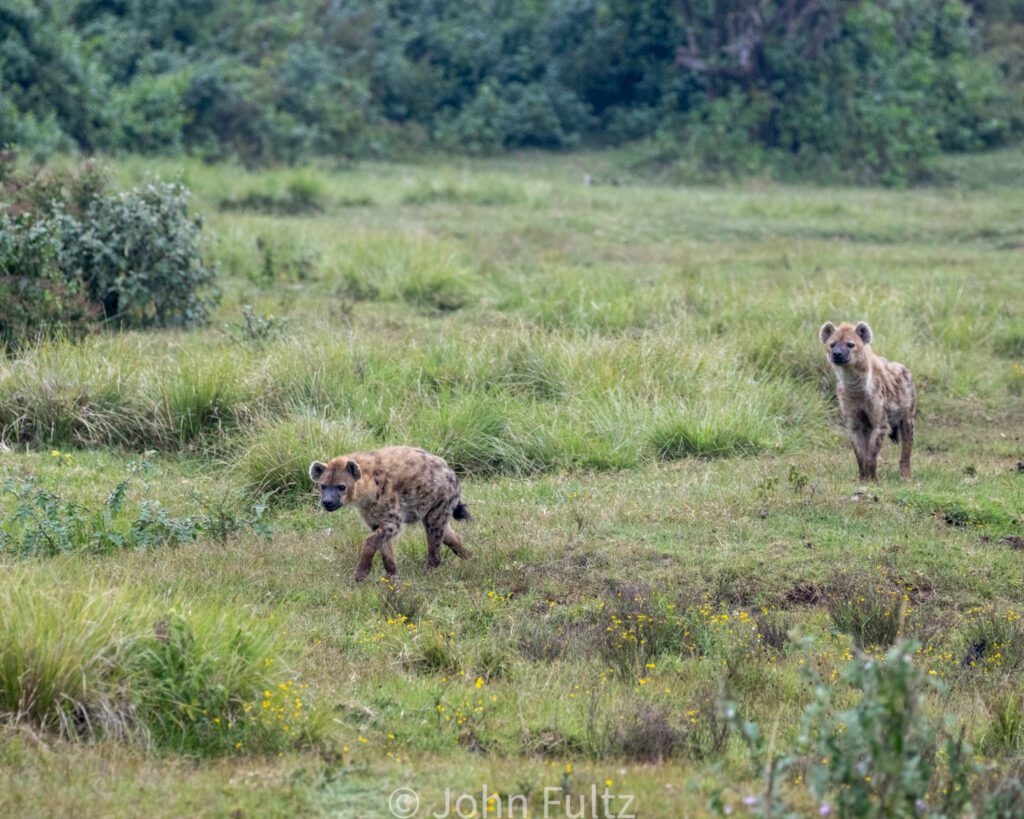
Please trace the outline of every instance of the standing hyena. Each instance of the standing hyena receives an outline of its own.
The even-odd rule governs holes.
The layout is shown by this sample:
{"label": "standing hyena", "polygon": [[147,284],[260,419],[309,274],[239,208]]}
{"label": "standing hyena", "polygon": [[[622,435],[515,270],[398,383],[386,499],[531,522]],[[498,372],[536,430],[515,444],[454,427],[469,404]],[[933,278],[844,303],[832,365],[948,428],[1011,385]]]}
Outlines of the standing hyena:
{"label": "standing hyena", "polygon": [[850,437],[857,460],[861,479],[876,480],[877,458],[885,435],[889,434],[893,441],[901,443],[900,471],[903,478],[911,478],[910,461],[914,435],[916,404],[916,391],[909,371],[902,365],[875,355],[870,347],[873,332],[863,320],[854,326],[844,322],[837,327],[828,321],[821,327],[820,336],[837,376],[837,392],[842,419]]}
{"label": "standing hyena", "polygon": [[444,460],[419,448],[394,446],[368,452],[337,456],[325,464],[315,460],[309,467],[310,478],[316,483],[322,507],[329,512],[344,506],[354,506],[372,533],[364,541],[354,577],[357,582],[365,579],[371,570],[374,555],[379,551],[387,575],[396,575],[397,569],[393,540],[404,525],[423,521],[428,545],[427,568],[440,565],[440,550],[443,542],[461,559],[472,556],[449,525],[450,518],[461,520],[470,518],[468,509],[461,500],[459,479]]}

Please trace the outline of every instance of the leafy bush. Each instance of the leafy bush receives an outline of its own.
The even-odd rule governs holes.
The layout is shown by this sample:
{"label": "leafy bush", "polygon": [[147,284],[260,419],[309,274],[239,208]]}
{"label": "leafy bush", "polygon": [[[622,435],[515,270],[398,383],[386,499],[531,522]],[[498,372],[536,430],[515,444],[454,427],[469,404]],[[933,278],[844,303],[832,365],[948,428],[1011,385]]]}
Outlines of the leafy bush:
{"label": "leafy bush", "polygon": [[188,192],[182,185],[156,182],[125,193],[100,195],[90,201],[81,218],[73,223],[63,237],[68,259],[65,272],[85,282],[91,300],[102,305],[105,317],[122,327],[189,327],[206,322],[211,301],[209,290],[214,278],[214,270],[203,263],[199,241],[201,222],[188,214]]}
{"label": "leafy bush", "polygon": [[961,815],[970,800],[969,778],[975,767],[971,747],[964,742],[961,733],[947,725],[936,726],[925,710],[924,697],[929,687],[939,686],[912,663],[915,644],[899,642],[887,651],[884,661],[861,657],[849,662],[843,674],[844,680],[861,694],[853,706],[840,712],[833,708],[833,689],[822,684],[815,687],[815,698],[804,714],[804,741],[810,744],[814,762],[807,774],[808,784],[818,799],[835,804],[840,816],[881,816],[904,817]]}
{"label": "leafy bush", "polygon": [[[813,687],[813,699],[804,710],[797,754],[781,755],[775,750],[775,728],[767,738],[755,722],[741,719],[738,704],[724,697],[720,708],[747,745],[757,773],[765,775],[765,792],[746,803],[758,815],[804,815],[806,804],[794,813],[779,785],[788,767],[804,768],[807,785],[819,805],[818,814],[851,817],[942,817],[963,815],[971,801],[972,784],[978,784],[979,815],[1007,815],[985,811],[1005,799],[1005,794],[993,795],[977,778],[979,771],[971,747],[951,720],[938,720],[925,708],[928,690],[943,692],[943,684],[913,665],[916,643],[899,640],[881,659],[860,654],[844,664],[838,684],[827,684],[813,671],[806,672]],[[729,812],[718,792],[710,800],[722,815]],[[844,708],[838,704],[851,701],[844,695],[848,689],[856,693],[851,706]]]}
{"label": "leafy bush", "polygon": [[217,294],[213,291],[214,270],[204,263],[199,242],[201,223],[188,214],[188,191],[179,185],[154,182],[143,188],[117,194],[107,192],[107,179],[98,166],[89,163],[69,174],[27,175],[16,172],[14,155],[10,151],[0,157],[0,183],[4,184],[0,202],[0,341],[16,346],[35,337],[60,332],[76,336],[96,326],[99,319],[124,327],[187,327],[203,323]]}
{"label": "leafy bush", "polygon": [[102,311],[86,297],[84,284],[76,278],[69,278],[62,269],[63,249],[61,238],[67,226],[68,217],[61,215],[34,220],[26,216],[15,217],[0,213],[0,344],[12,345],[59,333],[69,336],[79,335],[93,324]]}

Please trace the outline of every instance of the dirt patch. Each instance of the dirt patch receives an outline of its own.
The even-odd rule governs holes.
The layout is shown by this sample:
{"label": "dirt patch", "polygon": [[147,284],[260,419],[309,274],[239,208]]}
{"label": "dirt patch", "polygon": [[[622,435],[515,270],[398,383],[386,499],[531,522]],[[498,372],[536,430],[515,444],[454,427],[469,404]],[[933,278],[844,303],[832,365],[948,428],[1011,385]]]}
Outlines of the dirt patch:
{"label": "dirt patch", "polygon": [[817,605],[822,602],[824,596],[822,588],[816,584],[808,582],[798,582],[785,593],[785,602],[791,606],[798,606],[800,605],[811,606]]}

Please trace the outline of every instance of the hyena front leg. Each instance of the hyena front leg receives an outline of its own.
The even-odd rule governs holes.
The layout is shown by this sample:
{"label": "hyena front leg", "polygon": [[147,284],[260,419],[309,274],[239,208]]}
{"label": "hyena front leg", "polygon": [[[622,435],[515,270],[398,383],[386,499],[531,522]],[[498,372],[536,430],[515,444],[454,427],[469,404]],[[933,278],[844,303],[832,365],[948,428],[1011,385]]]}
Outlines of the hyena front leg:
{"label": "hyena front leg", "polygon": [[867,465],[866,461],[867,449],[867,442],[864,436],[857,430],[850,430],[850,437],[851,445],[857,461],[859,479],[863,480],[867,478]]}
{"label": "hyena front leg", "polygon": [[392,540],[399,532],[401,528],[401,517],[395,512],[386,518],[365,540],[362,546],[360,557],[354,576],[356,582],[362,582],[370,573],[374,556],[379,550],[387,575],[393,575],[398,572]]}
{"label": "hyena front leg", "polygon": [[873,428],[867,441],[867,450],[865,460],[865,465],[868,479],[873,481],[877,479],[877,460],[886,432],[884,428]]}

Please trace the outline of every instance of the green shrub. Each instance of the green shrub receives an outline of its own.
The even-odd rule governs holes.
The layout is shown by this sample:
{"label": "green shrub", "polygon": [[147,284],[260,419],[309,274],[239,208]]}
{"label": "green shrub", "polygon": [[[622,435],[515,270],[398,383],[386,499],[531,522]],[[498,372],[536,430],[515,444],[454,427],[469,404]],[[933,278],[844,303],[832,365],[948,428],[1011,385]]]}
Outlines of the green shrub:
{"label": "green shrub", "polygon": [[0,486],[2,493],[13,498],[14,507],[0,526],[0,550],[20,556],[49,555],[83,550],[105,552],[120,548],[140,548],[179,544],[192,541],[198,536],[198,526],[194,518],[173,518],[155,501],[144,501],[134,518],[127,516],[125,499],[130,479],[124,479],[113,488],[99,509],[91,510],[39,486],[31,479],[7,478]]}
{"label": "green shrub", "polygon": [[833,704],[834,689],[824,685],[815,686],[815,698],[804,714],[804,742],[809,745],[813,762],[807,774],[808,785],[819,800],[836,806],[838,816],[879,817],[959,816],[970,801],[969,778],[975,767],[971,748],[963,741],[962,734],[948,726],[937,726],[924,707],[927,689],[939,686],[912,663],[915,644],[900,642],[891,647],[882,661],[861,656],[848,663],[842,675],[845,682],[860,693],[854,705],[846,710],[836,710]]}
{"label": "green shrub", "polygon": [[215,294],[211,292],[215,272],[203,262],[199,239],[202,222],[188,215],[189,192],[179,184],[154,182],[140,189],[118,194],[107,194],[95,197],[63,238],[68,260],[64,270],[85,282],[91,300],[102,305],[105,317],[119,326],[136,328],[177,326],[188,327],[205,323]]}
{"label": "green shrub", "polygon": [[[812,700],[803,711],[801,734],[793,754],[779,754],[775,742],[777,724],[767,737],[755,722],[741,719],[738,704],[724,697],[720,707],[733,728],[748,746],[754,773],[765,777],[765,791],[748,802],[752,813],[764,816],[806,815],[807,802],[780,787],[785,770],[797,768],[818,805],[818,814],[848,817],[944,817],[964,815],[971,800],[971,784],[979,784],[973,751],[951,719],[939,720],[926,706],[929,691],[943,692],[943,685],[913,664],[917,644],[900,640],[881,658],[859,654],[842,667],[839,683],[826,683],[813,669],[806,672],[812,688]],[[1005,794],[993,799],[984,786],[977,789],[981,806],[1001,804]],[[728,812],[720,791],[713,794],[711,801],[721,815]],[[987,813],[983,806],[977,815],[1007,815]]]}
{"label": "green shrub", "polygon": [[59,332],[75,336],[96,325],[99,318],[122,328],[189,327],[204,323],[216,298],[213,269],[204,264],[199,239],[201,222],[188,214],[188,191],[180,185],[154,182],[142,188],[116,194],[108,192],[106,175],[91,162],[64,174],[23,175],[14,170],[14,158],[0,155],[0,179],[4,187],[0,204],[0,342],[16,346],[42,335]]}
{"label": "green shrub", "polygon": [[27,216],[15,217],[0,213],[0,345],[16,346],[58,333],[73,337],[81,334],[93,325],[101,311],[99,306],[89,301],[83,284],[78,278],[68,278],[62,268],[63,250],[61,239],[71,218],[63,214],[36,219]]}

